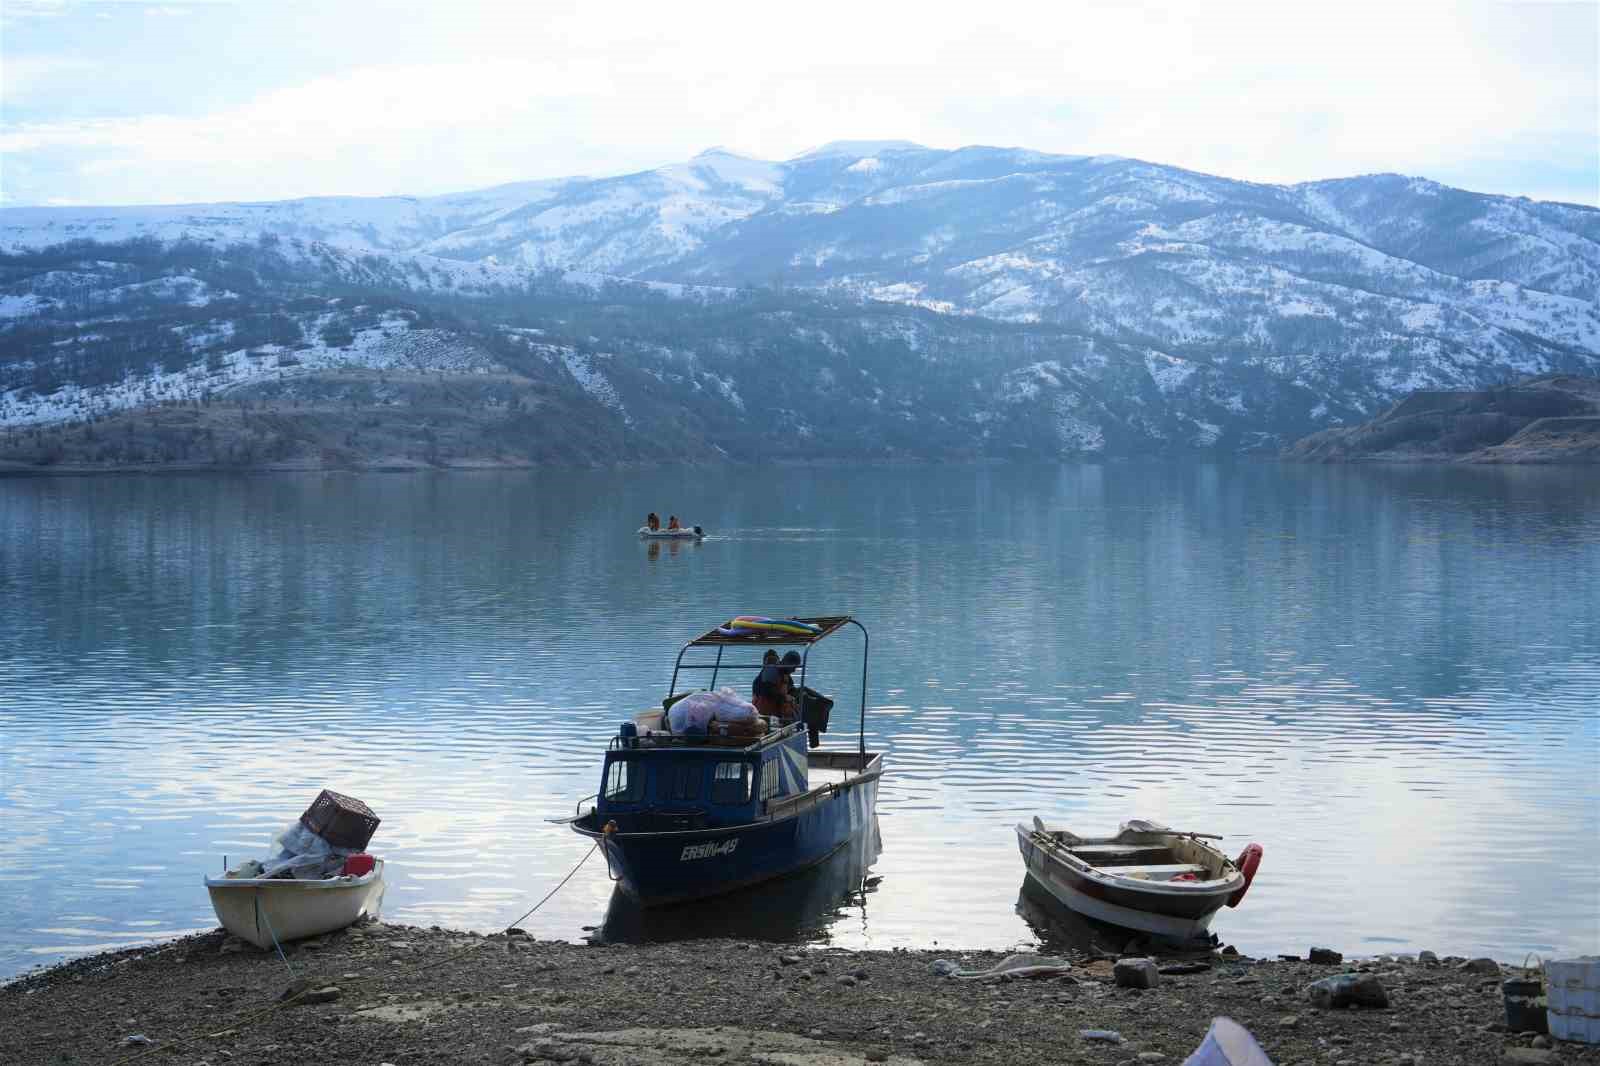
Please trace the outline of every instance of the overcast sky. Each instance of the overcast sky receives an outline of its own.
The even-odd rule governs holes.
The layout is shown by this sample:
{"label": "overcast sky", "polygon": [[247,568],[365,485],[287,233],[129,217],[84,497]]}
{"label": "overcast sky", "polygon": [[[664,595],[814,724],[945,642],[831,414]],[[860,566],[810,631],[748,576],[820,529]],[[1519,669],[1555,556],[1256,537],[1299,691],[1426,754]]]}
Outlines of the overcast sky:
{"label": "overcast sky", "polygon": [[931,3],[635,3],[618,0],[401,3],[275,0],[253,3],[65,3],[52,0],[0,0],[0,202],[10,205],[260,200],[324,194],[430,194],[540,177],[629,172],[683,159],[713,144],[760,158],[785,159],[831,139],[903,138],[938,147],[1013,145],[1053,152],[1126,155],[1238,178],[1281,183],[1393,170],[1475,190],[1600,204],[1600,1],[1455,3],[1282,0],[1258,4],[966,0],[946,7]]}

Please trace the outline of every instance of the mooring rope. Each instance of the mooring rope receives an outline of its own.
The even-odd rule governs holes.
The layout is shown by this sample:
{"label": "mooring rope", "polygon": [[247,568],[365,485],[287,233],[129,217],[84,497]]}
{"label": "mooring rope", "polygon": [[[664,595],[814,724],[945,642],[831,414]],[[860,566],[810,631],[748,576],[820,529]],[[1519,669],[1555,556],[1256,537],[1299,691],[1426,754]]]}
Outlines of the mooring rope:
{"label": "mooring rope", "polygon": [[261,905],[261,888],[257,887],[255,891],[254,903],[257,916],[266,923],[267,930],[279,957],[285,966],[292,980],[296,976],[277,937],[265,910]]}

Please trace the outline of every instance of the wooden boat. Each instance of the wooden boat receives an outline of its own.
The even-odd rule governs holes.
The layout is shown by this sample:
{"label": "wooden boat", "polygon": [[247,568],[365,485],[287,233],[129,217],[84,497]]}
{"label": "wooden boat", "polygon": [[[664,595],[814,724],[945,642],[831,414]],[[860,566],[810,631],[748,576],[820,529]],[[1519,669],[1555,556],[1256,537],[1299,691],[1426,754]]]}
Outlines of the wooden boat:
{"label": "wooden boat", "polygon": [[[609,742],[594,807],[571,819],[572,829],[600,844],[613,880],[640,905],[652,907],[723,894],[820,864],[875,825],[875,806],[883,756],[865,749],[866,629],[848,615],[800,619],[816,628],[806,633],[758,632],[732,636],[715,629],[683,645],[661,710],[652,709],[623,724]],[[679,735],[669,731],[663,711],[681,696],[675,686],[684,671],[706,671],[713,690],[719,677],[751,678],[762,666],[762,651],[781,646],[800,647],[799,691],[804,693],[800,720],[785,724],[758,718],[758,732],[748,736]],[[813,646],[849,625],[864,636],[860,726],[856,750],[808,750],[808,731],[825,732],[832,702],[804,687]]]}
{"label": "wooden boat", "polygon": [[685,527],[675,530],[664,528],[652,530],[647,526],[641,526],[637,531],[640,538],[648,540],[699,540],[704,538],[705,534],[701,526]]}
{"label": "wooden boat", "polygon": [[1168,940],[1186,942],[1205,936],[1213,915],[1224,906],[1238,906],[1249,888],[1263,851],[1258,843],[1247,846],[1237,861],[1230,859],[1198,834],[1179,832],[1141,819],[1124,823],[1113,837],[1080,837],[1063,828],[1049,826],[1035,816],[1032,827],[1020,824],[1015,828],[1029,877],[1065,907],[1098,921],[1149,933]]}
{"label": "wooden boat", "polygon": [[274,940],[283,943],[344,928],[364,917],[378,917],[385,890],[382,860],[376,860],[373,869],[362,876],[343,876],[314,880],[283,878],[205,878],[205,882],[218,920],[229,932],[263,949],[272,949]]}

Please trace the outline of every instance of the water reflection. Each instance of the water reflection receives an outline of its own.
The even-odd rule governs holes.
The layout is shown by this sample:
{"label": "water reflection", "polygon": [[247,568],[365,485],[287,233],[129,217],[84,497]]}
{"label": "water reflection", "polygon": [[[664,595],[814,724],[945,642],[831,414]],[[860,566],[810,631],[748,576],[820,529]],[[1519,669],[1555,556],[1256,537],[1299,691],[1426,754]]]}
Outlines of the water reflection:
{"label": "water reflection", "polygon": [[646,542],[646,556],[652,562],[658,561],[662,557],[664,545],[668,560],[673,560],[678,558],[680,554],[686,551],[691,552],[699,550],[703,544],[700,540],[650,540]]}
{"label": "water reflection", "polygon": [[842,921],[862,935],[868,926],[868,897],[877,890],[879,880],[868,875],[882,848],[877,818],[870,828],[811,869],[746,890],[670,907],[642,908],[619,888],[614,890],[595,940],[602,942],[649,942],[720,937],[773,942],[829,942],[834,925]]}
{"label": "water reflection", "polygon": [[1145,949],[1146,939],[1139,933],[1085,917],[1067,908],[1030,877],[1024,876],[1015,904],[1015,911],[1032,933],[1044,953],[1065,955],[1069,957],[1119,955]]}
{"label": "water reflection", "polygon": [[[254,854],[324,786],[367,800],[385,819],[374,844],[390,862],[389,917],[490,930],[518,916],[576,863],[588,845],[544,819],[597,790],[600,747],[619,722],[663,696],[680,642],[731,615],[856,612],[871,630],[869,743],[888,752],[879,805],[886,845],[870,921],[834,919],[827,935],[846,946],[997,947],[1030,935],[1012,903],[1021,867],[1010,825],[1035,813],[1095,829],[1138,815],[1267,846],[1252,894],[1219,932],[1247,952],[1317,941],[1352,952],[1369,943],[1504,957],[1600,950],[1593,863],[1573,862],[1573,843],[1599,837],[1600,477],[1587,471],[1114,464],[1103,467],[782,470],[742,480],[689,471],[0,480],[0,975],[42,960],[214,924],[199,879],[223,857]],[[534,917],[536,936],[576,937],[607,914],[612,887],[600,869],[583,871]],[[718,532],[704,543],[638,544],[636,514],[665,496]],[[820,690],[848,693],[860,682],[860,654],[844,645],[818,661]]]}

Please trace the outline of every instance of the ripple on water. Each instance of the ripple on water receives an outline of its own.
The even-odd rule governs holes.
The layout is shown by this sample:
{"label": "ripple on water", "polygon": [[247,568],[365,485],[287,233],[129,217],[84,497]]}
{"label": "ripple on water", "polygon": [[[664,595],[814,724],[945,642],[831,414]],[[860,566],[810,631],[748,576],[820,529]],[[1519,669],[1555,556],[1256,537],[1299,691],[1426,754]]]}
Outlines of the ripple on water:
{"label": "ripple on water", "polygon": [[[142,479],[0,484],[0,821],[0,885],[0,971],[210,926],[201,876],[266,845],[324,785],[364,798],[384,819],[374,846],[390,861],[389,915],[403,921],[493,929],[519,914],[585,856],[589,843],[547,821],[595,790],[601,738],[665,691],[679,641],[731,613],[856,610],[873,630],[871,745],[887,752],[876,891],[852,897],[815,934],[847,946],[1002,946],[1034,935],[1017,908],[1022,872],[1011,825],[1038,812],[1095,831],[1137,814],[1267,847],[1248,905],[1219,919],[1218,931],[1248,951],[1300,950],[1309,941],[1492,954],[1600,950],[1591,871],[1571,862],[1571,842],[1600,836],[1593,768],[1600,741],[1600,487],[1506,471],[1418,495],[1397,472],[1183,468],[1014,472],[1008,470],[782,472],[778,494],[763,479],[711,485],[679,473],[405,478]],[[593,862],[527,924],[537,935],[575,938],[606,915],[612,886]],[[670,500],[719,538],[652,553],[618,517]],[[861,661],[850,643],[818,649],[819,680],[850,708]]]}

